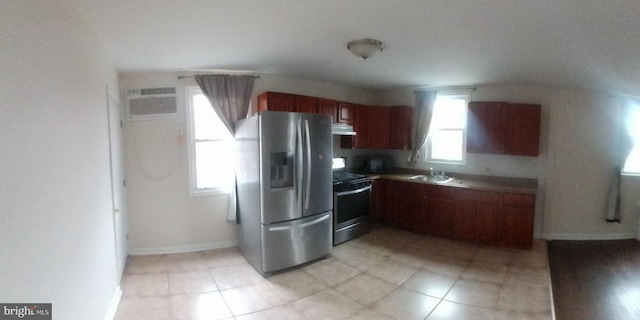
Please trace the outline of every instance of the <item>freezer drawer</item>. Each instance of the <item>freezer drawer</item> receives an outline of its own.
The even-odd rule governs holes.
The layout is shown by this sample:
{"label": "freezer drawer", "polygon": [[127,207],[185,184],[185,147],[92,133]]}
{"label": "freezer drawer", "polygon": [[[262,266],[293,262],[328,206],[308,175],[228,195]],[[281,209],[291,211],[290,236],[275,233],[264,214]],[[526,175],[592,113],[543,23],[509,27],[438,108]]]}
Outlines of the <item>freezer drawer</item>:
{"label": "freezer drawer", "polygon": [[332,246],[331,242],[332,236],[332,211],[328,211],[320,214],[282,223],[267,225],[262,225],[262,273],[266,274],[305,263],[320,258],[329,254]]}

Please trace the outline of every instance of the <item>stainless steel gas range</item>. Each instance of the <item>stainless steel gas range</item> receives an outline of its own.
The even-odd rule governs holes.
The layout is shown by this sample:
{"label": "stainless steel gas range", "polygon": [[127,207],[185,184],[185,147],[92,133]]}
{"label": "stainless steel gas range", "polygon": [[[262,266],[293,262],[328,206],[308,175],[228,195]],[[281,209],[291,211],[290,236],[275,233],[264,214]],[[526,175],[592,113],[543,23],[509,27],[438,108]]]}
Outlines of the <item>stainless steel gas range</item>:
{"label": "stainless steel gas range", "polygon": [[333,182],[334,202],[333,207],[334,211],[333,224],[333,244],[334,246],[362,235],[368,233],[371,227],[371,222],[369,216],[371,197],[371,180],[368,176],[344,171],[344,158],[338,158],[334,160]]}

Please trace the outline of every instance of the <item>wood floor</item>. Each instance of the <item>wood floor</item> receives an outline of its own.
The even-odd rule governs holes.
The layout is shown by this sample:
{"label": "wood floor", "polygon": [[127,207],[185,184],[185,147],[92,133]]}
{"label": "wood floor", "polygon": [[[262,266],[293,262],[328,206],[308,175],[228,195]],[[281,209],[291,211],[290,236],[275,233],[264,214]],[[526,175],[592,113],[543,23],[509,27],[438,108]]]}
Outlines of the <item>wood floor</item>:
{"label": "wood floor", "polygon": [[557,320],[590,319],[609,319],[613,320],[640,319],[640,242],[635,240],[617,240],[613,241],[548,241],[548,255],[550,264],[555,312]]}

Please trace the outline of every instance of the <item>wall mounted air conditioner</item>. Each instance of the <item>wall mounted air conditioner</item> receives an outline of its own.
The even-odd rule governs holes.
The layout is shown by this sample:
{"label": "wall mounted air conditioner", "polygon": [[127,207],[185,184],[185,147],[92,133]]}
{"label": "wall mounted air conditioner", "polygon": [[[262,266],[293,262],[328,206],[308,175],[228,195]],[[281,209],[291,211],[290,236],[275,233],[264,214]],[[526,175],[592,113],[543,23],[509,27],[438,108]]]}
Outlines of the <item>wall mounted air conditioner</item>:
{"label": "wall mounted air conditioner", "polygon": [[124,89],[127,119],[130,121],[143,120],[150,120],[170,118],[174,118],[179,116],[179,109],[180,93],[177,86],[155,86],[153,87],[130,87]]}

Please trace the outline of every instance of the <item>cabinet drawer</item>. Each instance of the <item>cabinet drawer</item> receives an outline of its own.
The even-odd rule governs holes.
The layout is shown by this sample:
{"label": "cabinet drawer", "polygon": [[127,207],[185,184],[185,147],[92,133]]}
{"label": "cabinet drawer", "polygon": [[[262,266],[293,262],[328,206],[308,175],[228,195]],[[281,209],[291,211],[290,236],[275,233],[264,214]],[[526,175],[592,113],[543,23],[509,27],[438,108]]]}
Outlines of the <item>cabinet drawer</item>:
{"label": "cabinet drawer", "polygon": [[412,182],[400,181],[392,181],[389,185],[390,191],[406,195],[407,196],[420,196],[424,194],[423,184],[416,183]]}
{"label": "cabinet drawer", "polygon": [[457,201],[467,201],[474,202],[487,203],[498,204],[500,201],[500,193],[496,192],[483,191],[469,190],[458,190],[457,195]]}
{"label": "cabinet drawer", "polygon": [[503,205],[513,207],[535,207],[535,195],[530,194],[510,193],[503,193]]}

